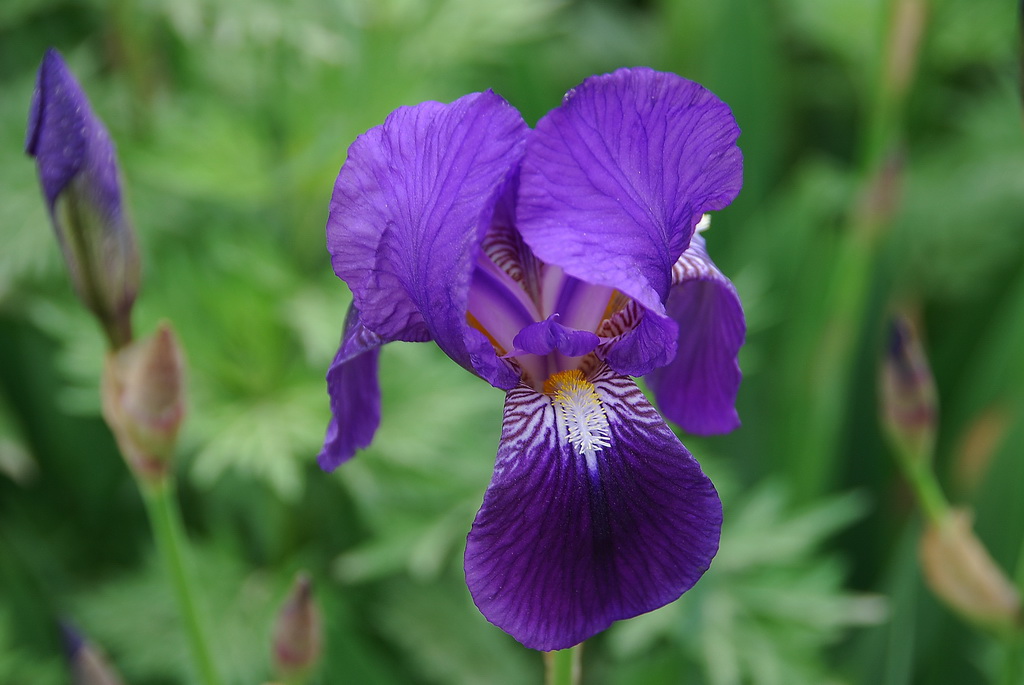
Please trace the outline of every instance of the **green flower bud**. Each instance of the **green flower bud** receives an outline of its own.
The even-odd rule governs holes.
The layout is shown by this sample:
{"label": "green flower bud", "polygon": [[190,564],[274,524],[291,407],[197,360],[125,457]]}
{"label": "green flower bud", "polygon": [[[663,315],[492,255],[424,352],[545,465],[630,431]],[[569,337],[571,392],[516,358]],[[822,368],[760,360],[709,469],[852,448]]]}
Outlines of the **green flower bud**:
{"label": "green flower bud", "polygon": [[281,679],[288,682],[301,682],[313,669],[320,657],[322,638],[322,620],[312,594],[312,581],[306,573],[299,573],[295,580],[290,594],[279,612],[274,628],[273,637],[273,659],[276,672]]}
{"label": "green flower bud", "polygon": [[971,513],[964,509],[953,509],[945,520],[929,524],[921,539],[919,551],[925,578],[929,586],[938,598],[969,621],[1000,631],[1022,626],[1021,599],[1013,585],[989,554],[987,550],[973,532]]}
{"label": "green flower bud", "polygon": [[135,474],[144,480],[160,479],[167,474],[181,423],[185,413],[184,367],[183,356],[175,335],[169,324],[163,322],[151,338],[135,342],[110,354],[105,368],[102,392],[104,417],[114,433],[121,451]]}

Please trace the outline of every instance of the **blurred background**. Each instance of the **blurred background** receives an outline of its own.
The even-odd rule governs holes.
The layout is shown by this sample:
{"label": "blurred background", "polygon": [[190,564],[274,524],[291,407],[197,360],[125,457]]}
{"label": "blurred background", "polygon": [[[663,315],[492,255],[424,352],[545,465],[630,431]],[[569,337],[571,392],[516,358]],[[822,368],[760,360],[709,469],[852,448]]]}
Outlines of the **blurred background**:
{"label": "blurred background", "polygon": [[135,328],[144,335],[167,317],[180,333],[189,366],[190,410],[175,469],[221,669],[239,684],[267,680],[271,621],[297,569],[309,569],[326,619],[322,683],[532,683],[542,679],[542,660],[481,618],[465,587],[461,560],[466,535],[491,474],[503,397],[428,345],[394,344],[382,354],[383,422],[372,447],[330,475],[314,463],[329,415],[324,380],[350,294],[332,272],[323,242],[328,198],[349,143],[397,106],[492,88],[521,110],[531,125],[587,75],[643,64],[699,80],[732,106],[742,131],[746,184],[737,202],[714,217],[708,247],[743,298],[750,332],[741,357],[740,430],[720,438],[681,437],[721,489],[726,518],[720,555],[697,588],[663,610],[614,626],[585,645],[585,684],[995,683],[1008,658],[1002,643],[966,626],[924,586],[917,551],[922,519],[879,427],[877,375],[893,310],[916,318],[936,378],[941,408],[934,468],[950,501],[974,508],[977,534],[1008,577],[1024,578],[1024,152],[1018,84],[1017,4],[998,0],[602,0],[249,0],[3,0],[0,11],[0,684],[67,682],[55,617],[70,616],[132,683],[162,685],[193,680],[175,606],[156,562],[141,499],[98,412],[103,337],[72,294],[23,140],[36,69],[47,46],[60,49],[116,141],[145,264]]}

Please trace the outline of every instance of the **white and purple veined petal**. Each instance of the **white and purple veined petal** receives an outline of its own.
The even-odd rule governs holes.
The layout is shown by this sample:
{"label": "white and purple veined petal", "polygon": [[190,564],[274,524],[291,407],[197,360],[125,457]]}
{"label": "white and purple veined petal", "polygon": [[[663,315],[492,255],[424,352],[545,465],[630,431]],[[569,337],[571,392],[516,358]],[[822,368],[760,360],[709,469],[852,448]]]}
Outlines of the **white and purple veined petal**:
{"label": "white and purple veined petal", "polygon": [[466,543],[465,574],[473,599],[486,618],[532,649],[547,650],[568,648],[596,634],[614,622],[656,609],[678,598],[702,576],[717,551],[722,517],[721,503],[712,483],[632,381],[605,367],[589,378],[579,371],[568,371],[550,380],[547,394],[522,384],[507,392],[502,432],[494,474]]}
{"label": "white and purple veined petal", "polygon": [[645,377],[655,396],[658,406],[666,416],[690,433],[705,435],[727,433],[740,425],[735,403],[742,376],[736,357],[744,342],[746,329],[743,311],[736,289],[709,258],[703,236],[695,233],[688,248],[677,261],[672,270],[672,286],[666,306],[667,313],[678,323],[677,354],[671,363],[654,370]]}

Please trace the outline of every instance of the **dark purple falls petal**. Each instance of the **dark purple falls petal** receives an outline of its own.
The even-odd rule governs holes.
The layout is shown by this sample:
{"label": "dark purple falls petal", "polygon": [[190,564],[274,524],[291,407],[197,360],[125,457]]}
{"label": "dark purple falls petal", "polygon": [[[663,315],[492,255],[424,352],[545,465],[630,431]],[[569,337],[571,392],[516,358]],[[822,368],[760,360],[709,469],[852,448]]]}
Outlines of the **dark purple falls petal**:
{"label": "dark purple falls petal", "polygon": [[[521,384],[507,393],[502,434],[494,474],[467,541],[465,567],[468,586],[477,605],[486,618],[531,649],[546,650],[569,648],[608,627],[612,622],[651,611],[677,599],[703,575],[717,551],[722,517],[721,504],[713,485],[631,379],[604,370],[594,382],[600,416],[590,416],[591,450],[575,447],[569,432],[568,410],[556,400]],[[576,408],[585,413],[596,405],[582,393]]]}
{"label": "dark purple falls petal", "polygon": [[332,415],[321,451],[317,458],[319,466],[326,471],[331,471],[352,457],[356,450],[368,447],[380,423],[381,400],[378,376],[378,366],[381,338],[361,325],[359,311],[351,305],[346,318],[341,345],[327,373],[327,383]]}
{"label": "dark purple falls petal", "polygon": [[746,330],[744,316],[738,295],[732,283],[721,273],[708,256],[702,235],[694,235],[690,246],[673,267],[673,286],[666,306],[668,314],[679,324],[676,356],[670,364],[654,370],[645,378],[654,393],[657,404],[666,417],[680,425],[687,432],[704,435],[727,433],[741,425],[734,405],[742,376],[737,360],[738,353],[744,342]]}

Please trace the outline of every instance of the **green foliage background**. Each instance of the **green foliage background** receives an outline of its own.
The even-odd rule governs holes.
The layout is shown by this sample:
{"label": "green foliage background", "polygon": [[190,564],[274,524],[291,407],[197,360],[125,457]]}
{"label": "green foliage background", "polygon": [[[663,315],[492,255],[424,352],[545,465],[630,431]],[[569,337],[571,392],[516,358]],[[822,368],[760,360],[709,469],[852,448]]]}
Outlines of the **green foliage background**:
{"label": "green foliage background", "polygon": [[[384,420],[373,446],[331,475],[320,472],[314,460],[328,417],[324,379],[350,294],[331,272],[323,235],[329,193],[350,141],[398,106],[493,87],[534,122],[585,76],[642,63],[699,80],[731,104],[742,129],[747,178],[739,201],[715,217],[709,248],[741,292],[749,324],[739,408],[745,425],[730,437],[682,438],[718,483],[727,513],[720,556],[698,587],[665,609],[615,626],[585,646],[585,684],[975,683],[996,678],[1004,655],[935,601],[922,583],[916,552],[921,520],[878,431],[875,377],[892,304],[909,302],[920,312],[943,406],[936,467],[950,499],[975,507],[977,532],[1006,572],[1024,580],[1024,353],[1024,146],[1017,83],[1018,20],[1014,3],[995,0],[932,0],[928,6],[916,75],[903,106],[876,119],[888,3],[883,0],[564,1],[554,0],[4,0],[0,13],[0,683],[58,683],[66,680],[54,619],[71,616],[133,683],[187,683],[193,680],[173,604],[154,558],[141,500],[97,412],[102,336],[71,295],[23,140],[35,70],[47,46],[60,48],[116,140],[144,255],[144,287],[135,312],[139,332],[172,319],[188,352],[190,412],[176,470],[221,668],[235,684],[268,680],[270,622],[296,569],[310,569],[327,619],[322,683],[529,683],[542,678],[541,659],[486,622],[473,607],[461,576],[465,535],[489,479],[500,424],[501,394],[453,365],[432,345],[391,345],[383,355]],[[877,153],[874,136],[888,125],[898,170],[884,185],[896,199],[870,249],[862,251],[856,212]]]}

